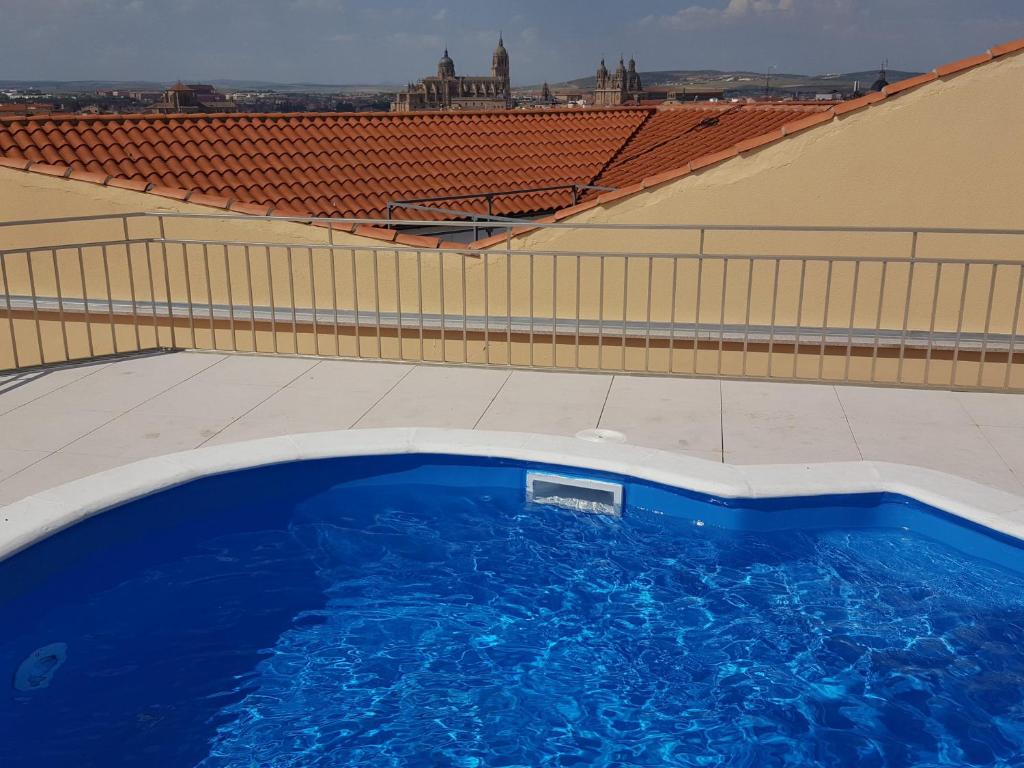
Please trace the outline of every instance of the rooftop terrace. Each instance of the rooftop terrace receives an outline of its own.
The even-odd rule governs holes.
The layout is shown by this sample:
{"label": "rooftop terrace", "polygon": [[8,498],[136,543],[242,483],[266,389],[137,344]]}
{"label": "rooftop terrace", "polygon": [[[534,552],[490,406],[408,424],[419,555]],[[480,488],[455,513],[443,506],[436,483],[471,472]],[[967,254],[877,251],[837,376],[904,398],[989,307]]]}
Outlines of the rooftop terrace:
{"label": "rooftop terrace", "polygon": [[629,443],[735,464],[762,464],[877,460],[925,466],[1024,495],[1024,397],[1000,393],[931,391],[835,385],[556,372],[200,352],[137,355],[12,373],[0,377],[0,505],[49,487],[142,458],[203,446],[291,433],[390,426],[422,426],[521,431],[567,435],[598,427],[624,432]]}

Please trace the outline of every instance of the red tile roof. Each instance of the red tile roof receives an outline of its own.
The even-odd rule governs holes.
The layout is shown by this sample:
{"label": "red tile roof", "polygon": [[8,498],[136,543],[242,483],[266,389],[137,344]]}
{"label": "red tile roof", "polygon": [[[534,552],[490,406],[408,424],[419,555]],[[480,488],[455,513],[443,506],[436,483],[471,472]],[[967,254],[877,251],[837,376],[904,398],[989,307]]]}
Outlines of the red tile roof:
{"label": "red tile roof", "polygon": [[[78,116],[0,120],[0,155],[182,190],[212,196],[275,207],[277,213],[372,218],[385,216],[387,200],[588,183],[652,112],[648,109],[608,109],[602,110],[524,111],[473,113],[229,115],[173,115]],[[555,209],[572,203],[569,190],[496,197],[493,213],[515,215]],[[451,202],[448,207],[486,212],[484,199]],[[406,218],[422,218],[419,213],[406,211]]]}

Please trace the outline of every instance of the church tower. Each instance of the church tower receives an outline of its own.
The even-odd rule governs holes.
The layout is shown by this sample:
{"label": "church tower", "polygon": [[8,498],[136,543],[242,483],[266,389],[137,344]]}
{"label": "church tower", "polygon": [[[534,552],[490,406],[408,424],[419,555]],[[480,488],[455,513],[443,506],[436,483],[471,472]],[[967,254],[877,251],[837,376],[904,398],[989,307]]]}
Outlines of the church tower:
{"label": "church tower", "polygon": [[508,53],[503,44],[503,39],[501,34],[499,34],[499,41],[492,58],[492,77],[501,81],[505,99],[507,103],[511,104],[510,66]]}
{"label": "church tower", "polygon": [[445,48],[443,56],[440,60],[438,66],[438,72],[437,77],[443,79],[450,79],[455,77],[454,61],[450,58],[447,47]]}

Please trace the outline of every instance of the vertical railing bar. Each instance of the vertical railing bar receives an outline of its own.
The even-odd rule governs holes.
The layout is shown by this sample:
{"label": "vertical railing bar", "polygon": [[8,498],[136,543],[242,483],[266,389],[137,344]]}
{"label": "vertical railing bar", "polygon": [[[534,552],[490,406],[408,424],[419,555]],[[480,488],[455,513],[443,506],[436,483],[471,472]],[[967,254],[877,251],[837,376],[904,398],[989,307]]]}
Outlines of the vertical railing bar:
{"label": "vertical railing bar", "polygon": [[513,326],[512,321],[512,258],[511,254],[507,249],[505,258],[506,266],[506,300],[507,322],[507,365],[512,365],[513,348],[512,335]]}
{"label": "vertical railing bar", "polygon": [[208,312],[210,327],[210,339],[211,349],[217,350],[216,332],[213,299],[211,274],[209,264],[208,243],[203,243],[202,250],[205,278],[207,290],[208,304]]}
{"label": "vertical railing bar", "polygon": [[668,362],[667,371],[670,374],[674,373],[674,357],[676,338],[677,312],[676,314],[677,298],[678,276],[678,267],[679,257],[673,257],[671,260],[672,265],[671,282],[672,286],[671,297],[670,322]]}
{"label": "vertical railing bar", "polygon": [[848,382],[850,379],[850,373],[852,354],[853,331],[856,318],[856,309],[859,281],[859,275],[861,263],[859,260],[854,262],[854,277],[851,290],[851,303],[845,364],[843,380]]}
{"label": "vertical railing bar", "polygon": [[232,351],[238,352],[237,336],[235,320],[235,307],[233,299],[233,290],[231,276],[230,261],[227,244],[223,244],[224,263],[227,293],[229,316],[229,322]]}
{"label": "vertical railing bar", "polygon": [[333,233],[331,239],[331,247],[328,248],[326,253],[329,262],[331,281],[332,311],[332,318],[333,332],[335,344],[335,357],[340,357],[340,328],[338,307],[336,258],[337,254],[336,250],[333,246]]}
{"label": "vertical railing bar", "polygon": [[1020,315],[1022,296],[1024,293],[1024,265],[1019,265],[1018,270],[1019,274],[1018,278],[1015,305],[1008,347],[1007,358],[1007,364],[1004,379],[1004,389],[1009,389],[1011,382],[1011,375],[1014,362],[1015,345],[1017,336],[1017,331]]}
{"label": "vertical railing bar", "polygon": [[489,320],[490,316],[489,311],[489,258],[490,254],[487,250],[482,253],[483,267],[483,304],[484,326],[484,349],[485,363],[491,365],[491,350],[489,328]]}
{"label": "vertical railing bar", "polygon": [[193,349],[197,348],[194,318],[194,311],[191,287],[190,271],[187,252],[187,246],[182,242],[182,260],[186,285],[187,314],[189,325],[191,341],[191,346]]}
{"label": "vertical railing bar", "polygon": [[604,293],[605,271],[605,255],[599,255],[599,280],[598,313],[598,370],[604,370],[603,360],[604,354],[604,329],[603,325],[604,317]]}
{"label": "vertical railing bar", "polygon": [[307,247],[308,262],[310,277],[311,304],[312,316],[312,327],[314,346],[314,354],[320,357],[319,334],[319,320],[317,310],[315,283],[315,273],[312,246]]}
{"label": "vertical railing bar", "polygon": [[399,359],[405,360],[404,349],[404,339],[403,318],[401,296],[401,281],[400,258],[397,248],[394,253],[395,289],[396,309],[397,325],[396,334],[398,346]]}
{"label": "vertical railing bar", "polygon": [[157,216],[159,237],[161,242],[161,254],[163,266],[169,324],[171,347],[176,347],[176,341],[175,322],[173,310],[172,297],[170,285],[169,264],[167,246],[165,239],[165,225],[163,215],[158,214]]}
{"label": "vertical railing bar", "polygon": [[109,269],[107,245],[101,246],[101,256],[103,263],[107,300],[108,314],[110,325],[113,351],[116,355],[119,351],[117,341],[116,325],[114,320],[112,292]]}
{"label": "vertical railing bar", "polygon": [[742,349],[741,369],[743,377],[747,375],[747,365],[750,327],[752,294],[753,272],[754,261],[752,258],[748,260],[748,287],[746,303],[744,330]]}
{"label": "vertical railing bar", "polygon": [[441,362],[447,362],[446,339],[446,305],[444,293],[445,280],[444,279],[444,258],[445,252],[442,250],[438,250],[438,268],[439,290],[440,320],[441,358]]}
{"label": "vertical railing bar", "polygon": [[89,351],[89,357],[94,357],[94,348],[87,291],[87,286],[84,267],[84,259],[82,247],[78,247],[77,252],[80,271],[81,284],[83,299],[83,312],[85,319],[87,340]]}
{"label": "vertical railing bar", "polygon": [[294,261],[291,245],[286,247],[288,275],[289,299],[290,299],[293,343],[293,354],[299,354],[297,327],[297,312],[294,285],[295,281],[294,272]]}
{"label": "vertical railing bar", "polygon": [[[698,268],[695,291],[695,305],[693,353],[693,368],[692,373],[696,374],[698,370],[700,338],[700,323],[702,292],[702,277],[704,260],[703,256],[699,256],[697,264]],[[701,240],[701,244],[703,247],[703,231],[702,229]]]}
{"label": "vertical railing bar", "polygon": [[513,349],[512,336],[512,286],[511,282],[512,272],[511,233],[511,227],[506,226],[506,265],[507,335],[507,364],[512,366],[512,353]]}
{"label": "vertical railing bar", "polygon": [[558,256],[553,254],[551,258],[552,260],[552,301],[551,305],[552,341],[552,351],[551,368],[557,368],[557,337],[556,333],[557,325],[557,270]]}
{"label": "vertical railing bar", "polygon": [[132,307],[132,314],[137,351],[141,351],[141,340],[139,326],[137,300],[137,294],[135,289],[134,270],[132,262],[131,245],[128,241],[128,231],[127,218],[123,218],[124,227],[126,242],[125,241],[127,275],[129,283],[129,290]]}
{"label": "vertical railing bar", "polygon": [[651,306],[653,295],[653,257],[647,256],[647,294],[646,317],[645,350],[645,372],[650,372],[650,350],[652,313]]}
{"label": "vertical railing bar", "polygon": [[780,258],[774,259],[774,270],[772,286],[772,302],[770,314],[769,336],[767,348],[767,377],[772,379],[773,369],[773,359],[779,287]]}
{"label": "vertical railing bar", "polygon": [[279,348],[276,321],[276,306],[273,287],[273,273],[270,247],[268,244],[265,248],[268,282],[268,298],[270,307],[270,318],[272,338],[272,346],[274,354],[278,353]]}
{"label": "vertical railing bar", "polygon": [[375,322],[377,346],[377,359],[383,359],[382,340],[382,327],[380,293],[379,282],[379,252],[377,248],[372,249],[373,261],[374,301]]}
{"label": "vertical railing bar", "polygon": [[463,318],[462,340],[463,342],[463,363],[469,364],[468,355],[468,296],[466,274],[466,261],[467,257],[463,254],[459,254],[460,267],[461,271],[461,306]]}
{"label": "vertical railing bar", "polygon": [[[908,268],[907,287],[905,298],[903,319],[901,329],[899,353],[897,364],[897,383],[903,383],[903,372],[907,335],[909,331],[909,325],[910,303],[912,295],[914,269],[916,265],[916,261],[911,261]],[[914,242],[916,243],[916,232]]]}
{"label": "vertical railing bar", "polygon": [[720,319],[718,335],[718,346],[717,375],[721,377],[723,364],[726,306],[728,279],[729,259],[727,256],[723,258],[723,274],[720,313]]}
{"label": "vertical railing bar", "polygon": [[929,328],[928,340],[927,345],[923,378],[923,384],[928,386],[930,379],[930,367],[932,359],[934,347],[934,335],[936,322],[937,310],[943,264],[941,262],[936,264]]}
{"label": "vertical railing bar", "polygon": [[51,253],[58,303],[58,315],[62,338],[65,360],[71,360],[70,356],[65,317],[63,294],[56,248],[52,248]]}
{"label": "vertical railing bar", "polygon": [[627,370],[627,335],[628,313],[628,288],[629,266],[629,257],[625,255],[622,257],[624,266],[623,289],[623,302],[621,342],[622,342],[621,368],[622,372]]}
{"label": "vertical railing bar", "polygon": [[887,275],[888,260],[882,261],[882,269],[880,279],[880,284],[878,305],[876,317],[874,342],[869,377],[869,382],[874,383],[876,379],[877,362],[879,353],[881,333],[881,320],[883,313],[884,305],[885,287]]}
{"label": "vertical railing bar", "polygon": [[819,350],[819,359],[817,380],[821,381],[824,377],[823,370],[826,349],[831,288],[834,262],[829,260],[827,264],[826,283],[826,290],[824,298],[823,313],[823,320],[821,342]]}
{"label": "vertical railing bar", "polygon": [[993,307],[994,291],[998,270],[998,265],[991,265],[992,272],[989,287],[987,298],[986,320],[985,321],[984,330],[979,358],[978,371],[976,386],[981,387],[983,380],[983,371],[987,355],[988,339],[991,327],[991,319]]}
{"label": "vertical railing bar", "polygon": [[152,257],[152,252],[151,243],[147,240],[145,244],[145,249],[148,279],[149,286],[154,335],[154,347],[160,347],[160,339],[159,324],[157,310],[157,303],[155,293],[155,278]]}
{"label": "vertical railing bar", "polygon": [[423,292],[422,261],[422,251],[416,250],[417,282],[419,326],[418,330],[419,334],[419,358],[422,362],[425,356],[424,333],[425,322]]}
{"label": "vertical railing bar", "polygon": [[250,245],[244,246],[244,258],[245,270],[250,316],[250,324],[252,347],[252,353],[258,353],[258,345],[254,299],[253,272],[251,265],[251,256]]}
{"label": "vertical railing bar", "polygon": [[969,274],[971,266],[971,262],[964,262],[964,268],[961,297],[954,343],[949,387],[955,387],[963,325],[967,291],[969,283]]}
{"label": "vertical railing bar", "polygon": [[11,338],[12,350],[15,370],[21,367],[18,352],[18,346],[11,302],[11,293],[7,273],[7,257],[4,253],[0,253],[0,276],[2,276],[4,287],[5,308],[8,320],[9,331]]}
{"label": "vertical railing bar", "polygon": [[534,296],[534,253],[529,254],[529,363],[530,367],[534,367],[534,329],[535,325]]}
{"label": "vertical railing bar", "polygon": [[355,318],[355,357],[362,357],[362,327],[359,321],[359,294],[358,271],[355,265],[355,249],[353,248],[349,251],[352,255],[352,308]]}
{"label": "vertical railing bar", "polygon": [[792,368],[792,378],[797,379],[802,324],[804,295],[806,280],[806,274],[807,260],[801,260],[801,267],[798,296],[798,302],[796,324],[794,331],[793,359]]}
{"label": "vertical railing bar", "polygon": [[581,290],[580,286],[581,270],[581,256],[577,253],[574,258],[575,260],[575,324],[574,357],[574,369],[580,369],[580,346],[581,342],[580,338],[581,320]]}
{"label": "vertical railing bar", "polygon": [[32,302],[32,309],[38,347],[40,363],[44,364],[47,362],[42,339],[40,319],[39,318],[37,292],[35,287],[34,270],[32,265],[33,257],[33,252],[26,250],[25,255],[28,272],[30,293]]}

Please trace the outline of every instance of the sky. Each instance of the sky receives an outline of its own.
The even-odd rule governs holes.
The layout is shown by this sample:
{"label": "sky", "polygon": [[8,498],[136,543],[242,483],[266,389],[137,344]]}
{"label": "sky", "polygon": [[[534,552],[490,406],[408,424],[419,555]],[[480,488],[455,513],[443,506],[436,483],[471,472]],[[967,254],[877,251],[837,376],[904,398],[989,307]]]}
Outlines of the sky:
{"label": "sky", "polygon": [[893,70],[924,71],[1024,35],[1024,0],[361,0],[0,0],[0,80],[150,80],[154,81],[232,79],[339,84],[405,83],[434,72],[444,46],[448,47],[459,74],[487,74],[499,30],[503,31],[514,84],[556,82],[592,74],[601,57],[635,56],[641,71],[672,69],[720,69],[812,74],[876,69],[884,58]]}

